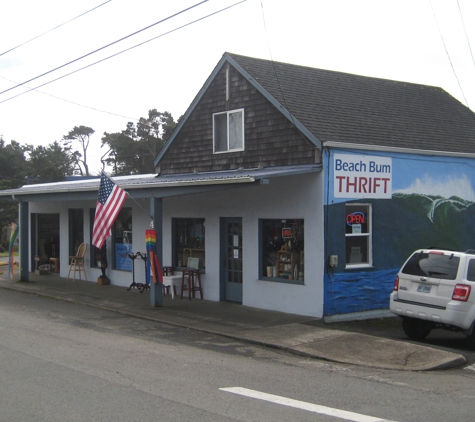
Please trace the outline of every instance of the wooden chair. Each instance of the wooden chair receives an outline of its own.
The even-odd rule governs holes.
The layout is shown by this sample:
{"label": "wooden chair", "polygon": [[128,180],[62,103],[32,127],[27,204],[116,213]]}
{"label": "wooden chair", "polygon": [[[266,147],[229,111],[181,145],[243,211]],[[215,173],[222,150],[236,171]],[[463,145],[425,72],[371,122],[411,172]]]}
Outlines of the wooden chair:
{"label": "wooden chair", "polygon": [[81,271],[84,273],[86,281],[88,281],[87,276],[84,265],[84,258],[87,248],[87,243],[82,243],[79,247],[76,256],[70,256],[71,261],[69,270],[67,280],[69,280],[71,271],[73,270],[73,281],[75,281],[76,271],[80,272],[79,273],[79,279],[81,279]]}

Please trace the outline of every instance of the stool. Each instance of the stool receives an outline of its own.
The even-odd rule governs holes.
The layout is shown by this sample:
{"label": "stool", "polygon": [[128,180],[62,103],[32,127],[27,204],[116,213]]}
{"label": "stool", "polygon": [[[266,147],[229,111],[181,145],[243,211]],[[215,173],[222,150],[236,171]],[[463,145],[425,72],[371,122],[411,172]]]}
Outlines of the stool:
{"label": "stool", "polygon": [[[183,293],[185,290],[188,291],[188,297],[191,302],[192,295],[195,299],[195,292],[198,291],[200,292],[200,298],[203,299],[202,284],[201,285],[200,273],[198,269],[185,269],[182,271],[181,292],[181,299],[183,299]],[[197,279],[198,285],[195,285],[195,278]],[[187,277],[187,283],[185,286],[185,277]]]}
{"label": "stool", "polygon": [[55,257],[50,257],[49,259],[50,263],[50,267],[51,265],[54,269],[54,272],[57,273],[59,273],[59,258]]}

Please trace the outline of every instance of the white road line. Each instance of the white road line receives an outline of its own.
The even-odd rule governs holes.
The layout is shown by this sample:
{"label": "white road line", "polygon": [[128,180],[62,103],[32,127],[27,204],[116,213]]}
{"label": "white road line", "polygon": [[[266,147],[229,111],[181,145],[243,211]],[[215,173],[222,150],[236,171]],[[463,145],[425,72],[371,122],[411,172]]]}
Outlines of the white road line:
{"label": "white road line", "polygon": [[475,364],[473,364],[471,365],[464,368],[466,370],[468,370],[475,371]]}
{"label": "white road line", "polygon": [[390,421],[361,414],[309,403],[284,397],[239,387],[230,387],[228,388],[220,388],[220,390],[248,397],[266,401],[282,405],[291,407],[338,418],[356,422],[390,422]]}

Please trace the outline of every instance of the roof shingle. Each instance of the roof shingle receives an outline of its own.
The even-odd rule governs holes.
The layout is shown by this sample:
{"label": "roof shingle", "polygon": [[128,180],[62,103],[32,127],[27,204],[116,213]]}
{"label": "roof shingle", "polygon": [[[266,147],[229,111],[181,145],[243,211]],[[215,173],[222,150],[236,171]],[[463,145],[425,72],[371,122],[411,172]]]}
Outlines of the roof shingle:
{"label": "roof shingle", "polygon": [[453,97],[440,88],[431,86],[388,80],[258,59],[227,53],[226,54],[235,62],[279,102],[321,142],[333,142],[446,152],[475,153],[475,114]]}

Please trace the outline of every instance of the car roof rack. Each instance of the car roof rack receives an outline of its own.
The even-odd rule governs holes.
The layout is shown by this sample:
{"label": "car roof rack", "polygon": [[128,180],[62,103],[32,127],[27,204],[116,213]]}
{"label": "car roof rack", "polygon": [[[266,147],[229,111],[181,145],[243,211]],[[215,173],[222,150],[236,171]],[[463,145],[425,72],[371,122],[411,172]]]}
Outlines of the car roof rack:
{"label": "car roof rack", "polygon": [[434,246],[430,246],[427,248],[425,249],[436,249],[448,251],[454,252],[458,252],[456,250],[443,247]]}
{"label": "car roof rack", "polygon": [[465,251],[466,254],[470,254],[475,255],[475,249],[469,249]]}

